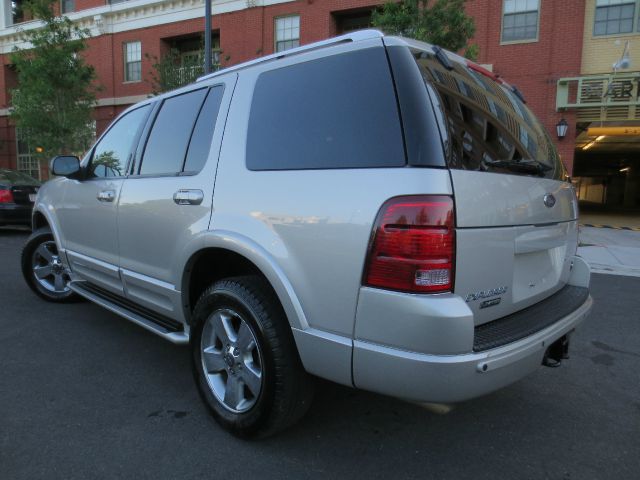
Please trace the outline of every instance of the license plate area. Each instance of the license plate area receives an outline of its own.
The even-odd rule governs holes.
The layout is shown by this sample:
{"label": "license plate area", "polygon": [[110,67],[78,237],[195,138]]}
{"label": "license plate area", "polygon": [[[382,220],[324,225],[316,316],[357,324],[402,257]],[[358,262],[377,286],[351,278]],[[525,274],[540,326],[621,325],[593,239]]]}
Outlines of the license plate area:
{"label": "license plate area", "polygon": [[540,294],[556,287],[560,281],[563,271],[566,255],[566,246],[561,246],[547,250],[516,255],[514,259],[514,272],[512,292],[513,303],[517,303]]}

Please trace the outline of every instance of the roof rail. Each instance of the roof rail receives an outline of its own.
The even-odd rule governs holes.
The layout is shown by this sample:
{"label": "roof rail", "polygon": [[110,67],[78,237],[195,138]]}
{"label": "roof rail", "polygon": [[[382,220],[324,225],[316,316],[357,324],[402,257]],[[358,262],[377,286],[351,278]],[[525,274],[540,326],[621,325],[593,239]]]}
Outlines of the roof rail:
{"label": "roof rail", "polygon": [[320,41],[262,57],[233,66],[225,68],[209,74],[199,77],[195,82],[201,82],[220,75],[239,70],[255,65],[277,59],[285,58],[302,53],[328,47],[342,43],[349,42],[354,42],[372,39],[381,38],[385,35],[377,30],[370,29],[366,30],[362,30]]}

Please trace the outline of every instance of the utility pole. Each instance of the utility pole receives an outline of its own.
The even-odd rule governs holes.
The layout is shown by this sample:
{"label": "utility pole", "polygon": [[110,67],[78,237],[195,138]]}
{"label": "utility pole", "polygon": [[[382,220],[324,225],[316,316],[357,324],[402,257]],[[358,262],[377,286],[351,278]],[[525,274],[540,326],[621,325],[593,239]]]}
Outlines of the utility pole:
{"label": "utility pole", "polygon": [[205,28],[204,55],[205,59],[204,72],[205,75],[210,74],[212,69],[211,54],[211,45],[212,27],[211,23],[212,9],[212,0],[205,0]]}

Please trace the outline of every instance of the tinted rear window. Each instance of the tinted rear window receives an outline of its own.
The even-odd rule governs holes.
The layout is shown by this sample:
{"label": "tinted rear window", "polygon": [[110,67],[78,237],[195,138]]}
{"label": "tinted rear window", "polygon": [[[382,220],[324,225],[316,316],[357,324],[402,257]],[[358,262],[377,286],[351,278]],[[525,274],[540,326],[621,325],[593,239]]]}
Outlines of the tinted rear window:
{"label": "tinted rear window", "polygon": [[204,166],[209,155],[213,135],[224,91],[224,86],[215,86],[209,92],[197,120],[190,142],[185,163],[184,171],[192,173],[199,172]]}
{"label": "tinted rear window", "polygon": [[0,170],[0,182],[9,184],[30,185],[38,185],[41,183],[39,181],[21,172],[8,170]]}
{"label": "tinted rear window", "polygon": [[557,179],[566,179],[566,172],[555,147],[547,131],[530,110],[512,90],[486,75],[454,61],[452,70],[448,70],[430,53],[418,52],[416,58],[424,79],[433,95],[436,106],[443,114],[449,140],[448,164],[451,168],[514,174],[534,175]]}
{"label": "tinted rear window", "polygon": [[356,51],[315,60],[263,73],[257,80],[252,103],[247,144],[247,167],[252,170],[316,169],[405,166],[405,157],[397,104],[389,68],[384,49],[380,47]]}

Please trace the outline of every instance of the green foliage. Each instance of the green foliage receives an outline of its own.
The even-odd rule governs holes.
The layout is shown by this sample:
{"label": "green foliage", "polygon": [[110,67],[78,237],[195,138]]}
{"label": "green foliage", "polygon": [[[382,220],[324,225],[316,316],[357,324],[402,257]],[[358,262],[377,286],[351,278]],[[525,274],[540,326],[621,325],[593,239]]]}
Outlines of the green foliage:
{"label": "green foliage", "polygon": [[93,140],[92,114],[98,89],[94,83],[96,76],[94,68],[86,63],[82,55],[87,48],[88,30],[77,27],[66,17],[55,17],[53,10],[54,0],[31,0],[24,6],[32,13],[34,18],[43,21],[43,27],[21,32],[22,39],[32,45],[27,49],[14,49],[10,58],[18,73],[18,88],[12,90],[12,107],[11,117],[27,142],[32,146],[42,148],[41,156],[48,158],[61,153],[81,154]]}
{"label": "green foliage", "polygon": [[192,57],[186,59],[181,57],[179,50],[172,48],[170,51],[159,59],[157,57],[146,55],[150,60],[154,61],[153,65],[154,70],[150,75],[152,82],[153,93],[158,94],[178,88],[193,82],[204,73],[204,54]]}
{"label": "green foliage", "polygon": [[469,58],[473,59],[477,57],[478,51],[477,45],[467,45],[475,32],[475,26],[472,18],[466,15],[464,8],[466,0],[405,0],[400,3],[389,1],[380,9],[374,12],[372,18],[372,25],[390,34],[405,36],[437,45],[452,51],[459,51],[464,49],[464,54]]}

